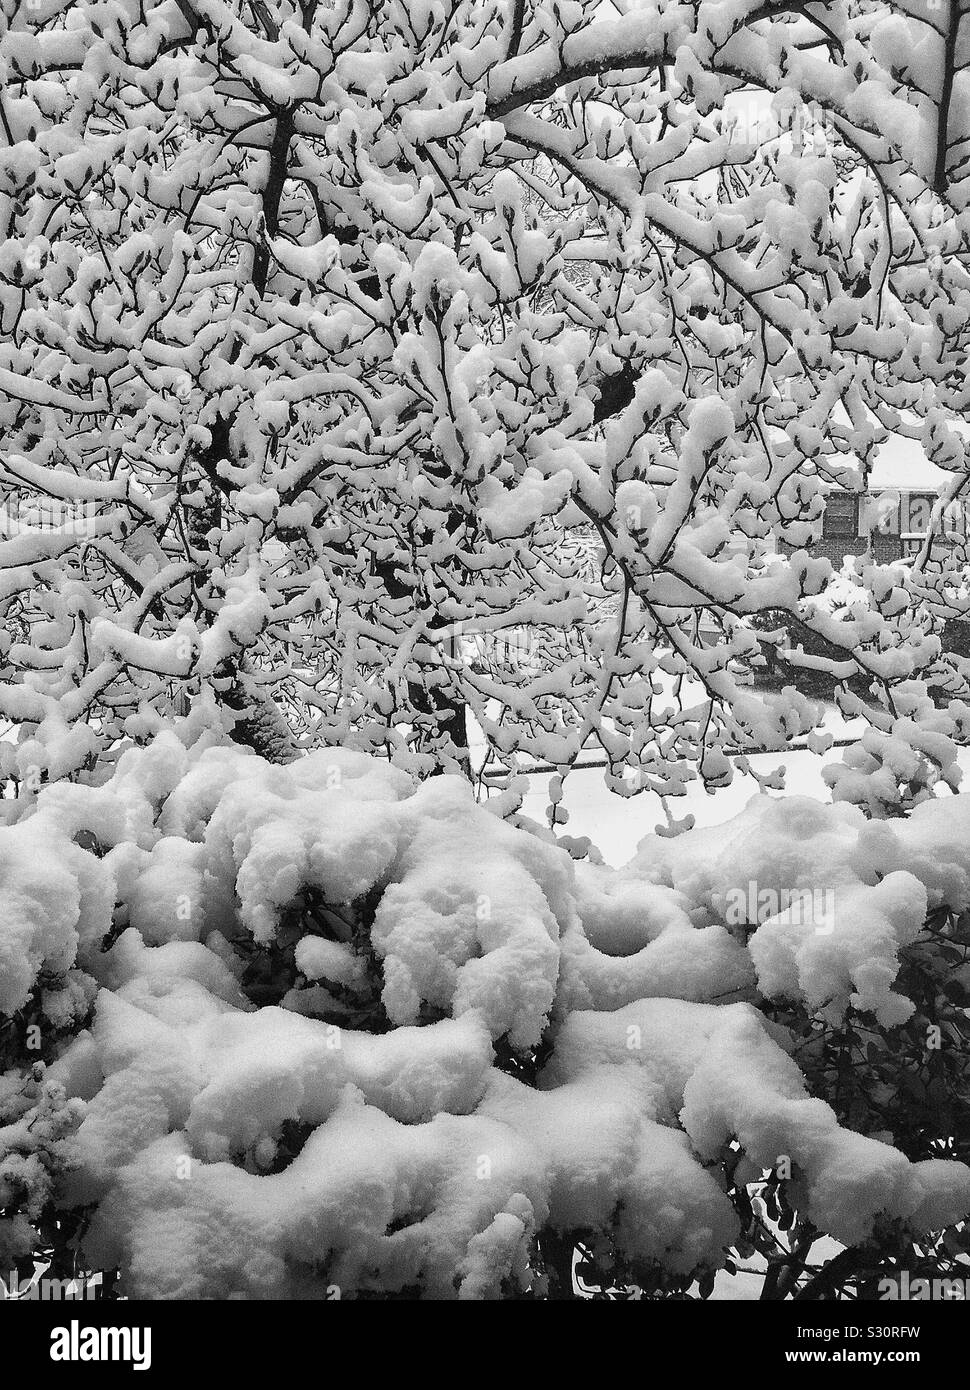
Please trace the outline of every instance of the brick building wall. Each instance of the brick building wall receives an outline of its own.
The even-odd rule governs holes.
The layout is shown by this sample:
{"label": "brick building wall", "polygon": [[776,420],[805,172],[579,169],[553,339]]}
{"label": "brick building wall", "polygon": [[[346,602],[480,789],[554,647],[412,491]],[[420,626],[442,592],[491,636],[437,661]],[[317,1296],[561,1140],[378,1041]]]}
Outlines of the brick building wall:
{"label": "brick building wall", "polygon": [[[821,537],[805,548],[814,556],[828,558],[835,568],[841,568],[844,556],[870,552],[877,563],[888,564],[915,553],[925,535],[936,497],[918,490],[906,491],[885,490],[864,497],[834,488],[827,496]],[[967,533],[967,516],[964,510],[957,527]],[[937,543],[944,545],[951,543],[941,535]],[[793,547],[784,545],[785,553],[791,553]]]}
{"label": "brick building wall", "polygon": [[880,564],[886,564],[900,559],[904,553],[900,536],[877,534],[870,536],[824,536],[807,548],[813,556],[828,558],[835,569],[840,568],[846,555],[860,555],[871,549],[875,561]]}

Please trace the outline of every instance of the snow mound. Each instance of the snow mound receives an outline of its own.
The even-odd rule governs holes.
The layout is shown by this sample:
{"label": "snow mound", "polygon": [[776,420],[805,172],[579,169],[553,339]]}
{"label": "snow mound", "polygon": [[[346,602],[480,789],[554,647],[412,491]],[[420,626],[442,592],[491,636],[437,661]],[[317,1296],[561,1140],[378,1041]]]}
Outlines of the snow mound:
{"label": "snow mound", "polygon": [[904,1022],[912,1014],[912,1003],[891,989],[899,968],[899,950],[917,937],[929,909],[944,906],[959,914],[970,905],[970,797],[950,796],[918,805],[906,819],[870,822],[858,807],[840,803],[828,806],[805,797],[774,798],[759,794],[735,818],[721,826],[691,830],[673,839],[650,835],[641,842],[636,856],[620,874],[620,882],[674,886],[692,921],[716,923],[743,937],[760,992],[767,997],[794,999],[839,1020],[850,1006],[871,1012],[884,1027]]}
{"label": "snow mound", "polygon": [[[865,1239],[881,1215],[936,1230],[970,1211],[970,1169],[953,1162],[912,1163],[892,1146],[841,1128],[752,1003],[757,995],[800,999],[817,1012],[866,1009],[888,1027],[908,1016],[910,1002],[894,990],[900,950],[920,931],[928,906],[968,907],[970,816],[961,798],[920,806],[907,821],[869,823],[856,807],[758,797],[728,826],[646,841],[624,871],[575,861],[550,838],[506,823],[454,777],[419,784],[379,759],[334,748],[277,767],[246,751],[201,740],[190,748],[166,731],[144,750],[128,750],[103,786],[57,785],[41,792],[22,820],[0,829],[0,1007],[8,1014],[32,1000],[64,1034],[43,1086],[71,1154],[57,1171],[58,1201],[93,1209],[84,1255],[96,1267],[120,1267],[133,1297],[274,1298],[401,1290],[439,1298],[494,1298],[528,1283],[530,1248],[541,1228],[608,1230],[620,1254],[683,1274],[720,1265],[739,1228],[718,1165],[733,1143],[761,1170],[788,1159],[801,1205],[819,1229],[849,1244]],[[17,1101],[0,1142],[21,1143],[27,1102]],[[21,1093],[16,1075],[0,1093],[9,1108]]]}

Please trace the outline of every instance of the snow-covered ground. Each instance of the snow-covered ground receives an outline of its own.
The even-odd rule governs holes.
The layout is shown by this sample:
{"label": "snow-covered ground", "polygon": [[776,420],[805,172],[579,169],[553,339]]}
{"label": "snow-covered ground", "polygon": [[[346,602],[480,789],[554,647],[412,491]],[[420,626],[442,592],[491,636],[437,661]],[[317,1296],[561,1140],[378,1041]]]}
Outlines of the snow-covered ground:
{"label": "snow-covered ground", "polygon": [[[626,800],[607,790],[601,768],[586,768],[574,772],[565,780],[562,804],[570,815],[564,831],[572,836],[588,836],[610,865],[620,867],[632,857],[641,839],[667,823],[658,797],[648,792]],[[691,813],[697,826],[709,827],[724,823],[737,814],[760,789],[751,777],[738,774],[730,786],[707,795],[700,783],[690,784],[687,794],[670,807],[678,820]],[[762,775],[784,766],[786,774],[785,795],[805,795],[828,803],[831,796],[822,776],[823,766],[839,760],[840,749],[833,749],[823,757],[802,749],[783,754],[751,754],[750,762]],[[534,775],[522,812],[532,818],[544,822],[548,796],[548,776]],[[970,749],[961,751],[959,762],[970,779]]]}
{"label": "snow-covered ground", "polygon": [[[565,780],[563,803],[570,816],[564,831],[574,836],[589,836],[610,865],[621,866],[634,855],[639,840],[667,823],[659,798],[648,792],[625,800],[608,790],[600,768],[584,768],[574,772]],[[699,783],[691,784],[686,795],[670,806],[678,820],[690,813],[698,826],[714,826],[735,816],[760,789],[751,777],[738,775],[730,786],[708,795]],[[837,756],[837,751],[822,758],[807,751],[756,755],[750,760],[762,774],[782,766],[786,767],[786,791],[828,801],[829,795],[820,772],[825,763]],[[548,777],[534,775],[522,811],[533,819],[544,821],[548,800]]]}
{"label": "snow-covered ground", "polygon": [[[588,836],[610,865],[621,866],[632,857],[640,840],[667,821],[659,798],[649,791],[630,798],[622,798],[607,788],[602,767],[579,767],[565,779],[562,805],[570,817],[563,831],[577,837]],[[680,821],[689,813],[697,826],[712,826],[725,822],[737,814],[760,789],[752,776],[738,774],[730,786],[708,794],[698,780],[688,785],[687,795],[669,803],[673,815]],[[785,768],[785,794],[800,794],[828,802],[829,792],[822,777],[822,767],[840,757],[839,747],[822,757],[802,748],[780,753],[751,754],[748,759],[761,776]],[[524,815],[545,823],[550,774],[537,773],[530,776],[530,786],[522,808]],[[847,721],[833,704],[827,707],[822,728],[836,739],[859,736],[863,727],[860,720]],[[590,759],[596,758],[596,750],[590,749]]]}

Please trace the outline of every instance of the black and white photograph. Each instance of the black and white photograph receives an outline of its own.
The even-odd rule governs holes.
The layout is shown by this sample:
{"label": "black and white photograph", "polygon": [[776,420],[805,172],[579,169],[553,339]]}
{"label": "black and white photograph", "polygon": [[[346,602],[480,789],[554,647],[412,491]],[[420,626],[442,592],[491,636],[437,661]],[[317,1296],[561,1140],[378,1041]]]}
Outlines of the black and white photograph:
{"label": "black and white photograph", "polygon": [[[955,1304],[970,1299],[970,751],[970,0],[0,0],[0,1302],[0,1376],[17,1346],[38,1375],[159,1370],[196,1326],[253,1329],[245,1304],[327,1304],[319,1330],[381,1338],[386,1315],[362,1302],[568,1302],[583,1307],[590,1338],[676,1333],[724,1361],[726,1317],[745,1327],[748,1366],[919,1364],[968,1326]],[[627,1314],[590,1304],[664,1304]]]}

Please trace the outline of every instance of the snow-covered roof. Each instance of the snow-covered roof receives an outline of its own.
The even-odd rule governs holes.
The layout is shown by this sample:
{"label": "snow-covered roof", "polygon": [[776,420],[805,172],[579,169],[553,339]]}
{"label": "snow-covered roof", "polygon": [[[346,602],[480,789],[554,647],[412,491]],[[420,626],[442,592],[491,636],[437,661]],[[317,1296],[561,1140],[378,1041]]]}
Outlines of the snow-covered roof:
{"label": "snow-covered roof", "polygon": [[928,459],[921,445],[917,442],[893,435],[884,445],[880,446],[876,460],[870,473],[870,490],[893,489],[916,489],[936,492],[951,476]]}

